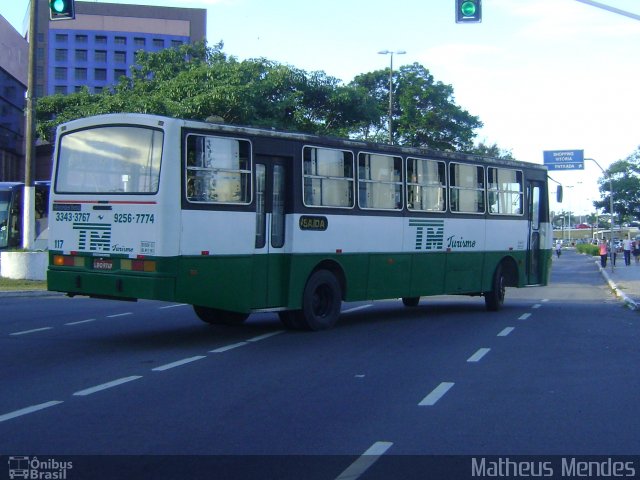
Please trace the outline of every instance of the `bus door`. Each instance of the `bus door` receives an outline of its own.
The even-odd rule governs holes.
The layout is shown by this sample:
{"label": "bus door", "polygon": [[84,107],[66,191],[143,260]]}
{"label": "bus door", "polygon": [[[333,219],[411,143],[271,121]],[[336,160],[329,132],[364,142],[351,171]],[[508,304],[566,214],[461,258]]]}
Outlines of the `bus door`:
{"label": "bus door", "polygon": [[287,275],[286,258],[284,254],[285,242],[285,212],[287,169],[286,159],[277,157],[256,156],[256,203],[256,227],[253,278],[253,305],[270,307],[281,306],[285,302],[287,286],[286,281]]}
{"label": "bus door", "polygon": [[535,285],[541,283],[541,268],[542,264],[541,259],[541,227],[542,205],[542,196],[541,194],[543,186],[542,182],[536,181],[529,181],[527,188],[528,194],[529,228],[527,258],[527,285]]}

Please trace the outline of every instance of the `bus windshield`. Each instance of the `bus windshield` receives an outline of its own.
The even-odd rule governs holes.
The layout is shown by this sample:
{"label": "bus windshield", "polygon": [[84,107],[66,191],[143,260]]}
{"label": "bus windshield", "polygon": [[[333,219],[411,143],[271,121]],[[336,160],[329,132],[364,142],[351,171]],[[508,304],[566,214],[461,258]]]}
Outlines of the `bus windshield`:
{"label": "bus windshield", "polygon": [[7,191],[0,191],[0,249],[8,247],[8,229],[9,225],[8,221],[10,204],[11,196],[11,192]]}
{"label": "bus windshield", "polygon": [[69,133],[61,137],[55,187],[57,193],[146,194],[153,194],[158,191],[163,135],[161,131],[143,127],[125,126],[106,126]]}

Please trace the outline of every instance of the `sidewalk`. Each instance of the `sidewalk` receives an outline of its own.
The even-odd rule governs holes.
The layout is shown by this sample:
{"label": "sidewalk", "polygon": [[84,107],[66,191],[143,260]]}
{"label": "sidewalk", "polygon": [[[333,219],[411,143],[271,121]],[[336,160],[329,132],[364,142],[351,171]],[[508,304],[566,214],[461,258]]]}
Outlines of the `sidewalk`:
{"label": "sidewalk", "polygon": [[611,259],[608,260],[605,270],[600,265],[600,261],[599,257],[593,257],[595,264],[616,295],[632,310],[636,310],[640,308],[640,264],[636,264],[633,256],[631,259],[631,265],[626,266],[624,262],[624,258],[622,254],[618,254],[615,267],[611,269]]}

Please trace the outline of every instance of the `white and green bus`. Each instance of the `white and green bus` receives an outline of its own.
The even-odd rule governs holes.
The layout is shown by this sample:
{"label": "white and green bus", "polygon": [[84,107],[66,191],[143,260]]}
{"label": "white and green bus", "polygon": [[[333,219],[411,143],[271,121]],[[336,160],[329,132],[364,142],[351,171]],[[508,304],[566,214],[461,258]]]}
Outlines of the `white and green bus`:
{"label": "white and green bus", "polygon": [[505,288],[547,284],[550,271],[552,232],[549,224],[547,170],[543,165],[294,133],[137,114],[114,114],[81,119],[61,125],[57,131],[51,195],[48,284],[50,290],[94,297],[128,300],[151,299],[191,304],[199,318],[208,323],[241,323],[253,312],[275,311],[288,328],[325,329],[337,321],[343,301],[401,298],[405,306],[416,306],[422,296],[449,294],[483,296],[488,310],[498,310],[504,302]]}

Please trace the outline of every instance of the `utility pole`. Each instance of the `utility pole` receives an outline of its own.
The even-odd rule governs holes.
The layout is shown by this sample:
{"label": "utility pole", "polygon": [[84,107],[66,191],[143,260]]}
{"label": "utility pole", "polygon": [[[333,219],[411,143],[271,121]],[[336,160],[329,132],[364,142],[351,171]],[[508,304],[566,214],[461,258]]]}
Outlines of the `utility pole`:
{"label": "utility pole", "polygon": [[28,75],[26,103],[25,168],[25,177],[23,215],[23,248],[29,250],[33,248],[35,237],[35,193],[34,178],[35,156],[35,74],[36,52],[38,0],[31,0],[30,7],[30,14],[28,38],[29,44]]}
{"label": "utility pole", "polygon": [[390,62],[389,85],[389,116],[388,120],[389,136],[389,144],[393,145],[393,121],[392,117],[393,113],[393,54],[406,54],[406,51],[401,50],[397,51],[384,50],[377,53],[379,54],[390,55]]}

